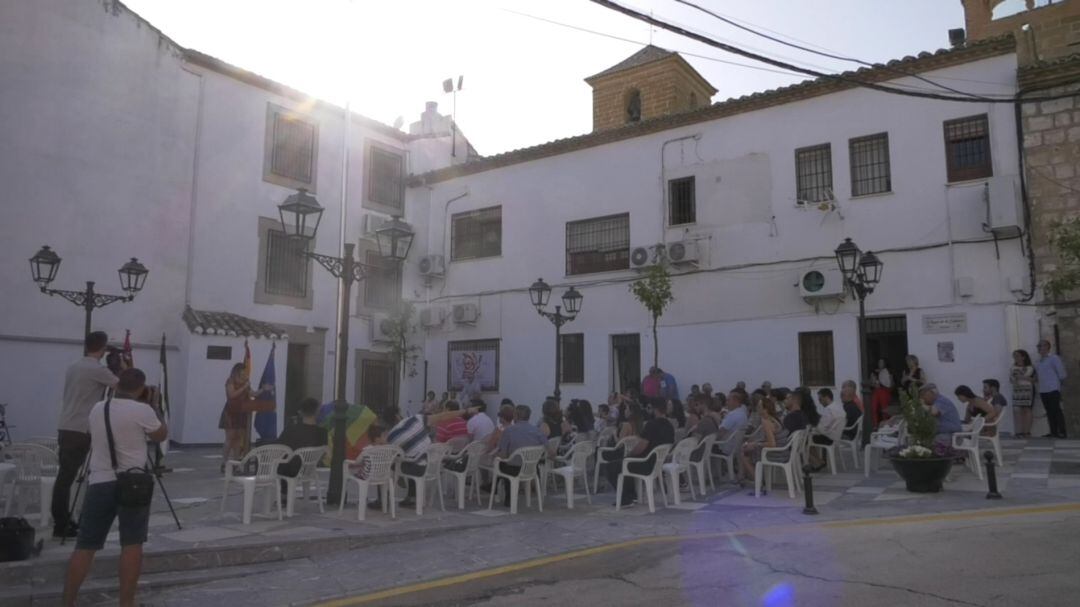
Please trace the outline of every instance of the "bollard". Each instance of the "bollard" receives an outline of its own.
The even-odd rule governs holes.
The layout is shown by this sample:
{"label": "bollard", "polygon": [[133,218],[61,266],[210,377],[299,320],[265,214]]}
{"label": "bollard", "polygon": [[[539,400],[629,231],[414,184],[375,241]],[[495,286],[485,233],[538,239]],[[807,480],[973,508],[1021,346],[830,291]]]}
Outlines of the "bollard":
{"label": "bollard", "polygon": [[988,485],[988,491],[986,499],[1002,499],[1002,495],[998,491],[996,474],[995,457],[993,452],[988,450],[984,454],[984,459],[986,462],[986,469]]}
{"label": "bollard", "polygon": [[818,510],[814,506],[812,478],[811,473],[813,468],[808,464],[803,466],[804,478],[803,478],[805,494],[805,506],[803,512],[804,515],[815,515],[819,514]]}

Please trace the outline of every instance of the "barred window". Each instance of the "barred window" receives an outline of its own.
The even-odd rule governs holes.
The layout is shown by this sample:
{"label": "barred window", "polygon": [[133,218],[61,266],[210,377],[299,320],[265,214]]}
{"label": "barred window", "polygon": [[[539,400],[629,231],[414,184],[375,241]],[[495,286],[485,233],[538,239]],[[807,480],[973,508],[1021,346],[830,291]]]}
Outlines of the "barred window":
{"label": "barred window", "polygon": [[830,330],[822,332],[804,332],[798,334],[800,377],[800,384],[804,386],[830,386],[835,385],[834,354],[833,347],[833,334]]}
{"label": "barred window", "polygon": [[318,131],[316,124],[305,119],[303,115],[291,112],[279,106],[268,105],[266,143],[264,157],[264,180],[289,188],[304,188],[315,192],[317,159]]}
{"label": "barred window", "polygon": [[983,178],[992,176],[991,154],[989,136],[988,118],[986,114],[944,121],[944,129],[948,181],[952,182]]}
{"label": "barred window", "polygon": [[581,332],[576,334],[562,334],[560,338],[561,360],[560,381],[566,383],[584,383],[584,336]]}
{"label": "barred window", "polygon": [[696,219],[696,187],[694,175],[683,178],[669,180],[668,184],[669,196],[669,225],[675,225],[695,223]]}
{"label": "barred window", "polygon": [[281,230],[269,230],[267,234],[266,243],[264,291],[269,294],[296,297],[306,297],[307,293],[308,259],[301,254],[307,249],[307,239],[290,238]]}
{"label": "barred window", "polygon": [[873,135],[850,139],[849,144],[849,150],[851,169],[852,196],[860,196],[887,192],[891,192],[891,174],[888,139],[887,132]]}
{"label": "barred window", "polygon": [[831,154],[831,144],[823,144],[795,150],[797,190],[796,199],[797,204],[816,203],[834,199]]}
{"label": "barred window", "polygon": [[377,145],[369,145],[367,149],[367,156],[365,180],[367,184],[367,201],[396,210],[402,209],[404,194],[404,164],[403,155]]}
{"label": "barred window", "polygon": [[366,270],[366,277],[364,281],[364,305],[369,308],[382,309],[389,309],[400,303],[402,286],[401,279],[401,268],[398,264],[386,261],[376,250],[368,250],[365,256],[365,263],[369,266]]}
{"label": "barred window", "polygon": [[566,274],[571,275],[629,269],[629,214],[623,214],[570,222],[566,223]]}
{"label": "barred window", "polygon": [[500,206],[453,214],[451,224],[451,260],[462,260],[496,256],[501,255],[501,239],[502,235],[501,216]]}

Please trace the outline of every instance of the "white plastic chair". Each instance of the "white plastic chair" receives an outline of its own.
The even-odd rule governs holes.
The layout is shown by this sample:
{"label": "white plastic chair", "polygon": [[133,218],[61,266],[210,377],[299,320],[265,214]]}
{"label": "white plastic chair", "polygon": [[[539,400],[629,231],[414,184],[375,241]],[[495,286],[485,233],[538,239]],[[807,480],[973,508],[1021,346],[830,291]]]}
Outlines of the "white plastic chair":
{"label": "white plastic chair", "polygon": [[[417,516],[422,516],[427,499],[427,486],[434,483],[439,496],[440,506],[445,513],[445,505],[441,482],[444,459],[450,451],[450,443],[433,443],[429,446],[426,456],[426,462],[423,475],[412,475],[402,472],[399,465],[398,470],[398,476],[416,484],[416,491],[415,507]],[[435,496],[431,496],[432,501]]]}
{"label": "white plastic chair", "polygon": [[449,446],[449,454],[459,455],[465,447],[469,444],[470,440],[468,436],[456,436],[447,441],[445,444]]}
{"label": "white plastic chair", "polygon": [[[636,479],[644,484],[650,513],[655,513],[654,484],[659,483],[662,496],[666,507],[667,499],[662,478],[662,466],[672,448],[672,445],[659,445],[643,458],[623,458],[622,463],[622,469],[617,480],[615,503],[616,512],[620,510],[623,484],[625,479],[630,478],[632,483]],[[632,464],[649,462],[650,458],[655,458],[653,468],[647,473],[636,473],[630,472],[628,466]]]}
{"label": "white plastic chair", "polygon": [[[343,480],[339,508],[339,512],[343,511],[349,486],[355,483],[358,493],[358,521],[364,521],[367,508],[367,498],[370,487],[382,488],[383,494],[381,502],[384,513],[388,507],[391,517],[396,519],[396,505],[394,464],[403,454],[402,450],[394,445],[370,445],[363,449],[357,458],[342,468]],[[351,472],[350,467],[354,470],[366,470],[366,476],[362,479]]]}
{"label": "white plastic chair", "polygon": [[[283,512],[279,487],[278,465],[289,461],[295,455],[289,447],[282,445],[265,445],[253,449],[241,460],[230,460],[225,463],[225,472],[221,512],[225,512],[229,486],[233,483],[240,484],[243,490],[243,509],[242,516],[243,524],[250,524],[255,491],[260,488],[264,488],[265,502],[264,511],[269,514],[271,494],[275,498],[278,510],[278,520],[282,519]],[[255,474],[250,476],[236,476],[234,467],[244,470],[250,461],[257,462]]]}
{"label": "white plastic chair", "polygon": [[807,449],[817,449],[821,451],[825,454],[827,464],[831,475],[837,475],[837,443],[834,441],[831,445],[819,444],[812,441],[812,436],[826,436],[814,428],[813,433],[807,442]]}
{"label": "white plastic chair", "polygon": [[613,454],[621,452],[624,456],[633,451],[637,444],[641,439],[636,436],[627,436],[617,441],[615,445],[610,447],[598,446],[596,453],[596,464],[594,470],[594,481],[593,486],[594,490],[599,491],[599,487],[600,469],[602,465],[614,463],[605,461],[604,456],[608,454]]}
{"label": "white plastic chair", "polygon": [[719,460],[721,465],[719,473],[722,474],[726,465],[729,480],[735,480],[735,470],[734,466],[735,460],[738,456],[746,439],[745,427],[732,433],[728,438],[721,442],[718,440],[714,443],[714,447],[709,456],[711,460]]}
{"label": "white plastic chair", "polygon": [[853,468],[857,470],[860,468],[860,459],[859,455],[862,448],[862,415],[850,426],[846,427],[844,431],[846,433],[853,431],[855,432],[853,438],[841,438],[836,444],[839,458],[842,463],[845,448],[851,451],[851,457],[853,464]]}
{"label": "white plastic chair", "polygon": [[[531,447],[522,447],[516,450],[506,460],[496,457],[493,461],[493,488],[489,500],[489,510],[493,509],[496,490],[500,478],[508,479],[511,514],[517,514],[518,491],[520,483],[524,485],[527,506],[531,506],[531,493],[532,483],[536,485],[539,512],[543,511],[543,494],[538,470],[540,461],[545,456],[546,446],[535,446]],[[515,461],[520,463],[520,469],[518,475],[510,475],[502,471],[499,464],[504,462],[513,465]]]}
{"label": "white plastic chair", "polygon": [[19,503],[18,514],[23,514],[26,505],[22,501],[21,495],[25,491],[36,492],[38,496],[39,514],[39,524],[43,527],[47,526],[51,520],[51,496],[56,479],[55,475],[58,468],[58,458],[55,452],[42,445],[28,442],[18,442],[6,446],[3,452],[4,457],[15,466],[13,478],[9,478],[7,499],[3,516],[8,516],[17,499]]}
{"label": "white plastic chair", "polygon": [[318,464],[323,458],[328,450],[325,446],[296,449],[293,455],[301,458],[301,467],[296,477],[278,476],[285,481],[287,489],[287,496],[286,517],[292,517],[294,513],[296,487],[299,483],[303,490],[303,498],[305,502],[309,499],[309,486],[313,485],[320,513],[325,511],[320,479],[317,468]]}
{"label": "white plastic chair", "polygon": [[662,470],[667,474],[671,489],[674,505],[681,505],[680,477],[685,474],[691,497],[691,500],[696,500],[690,472],[690,455],[698,445],[698,439],[694,437],[681,439],[670,452],[670,462],[662,464]]}
{"label": "white plastic chair", "polygon": [[568,509],[573,509],[574,495],[574,479],[579,476],[583,483],[587,500],[591,505],[591,496],[588,481],[588,461],[595,450],[595,444],[590,441],[582,441],[574,444],[567,456],[566,465],[554,468],[548,470],[547,475],[563,479],[566,493]]}
{"label": "white plastic chair", "polygon": [[[791,434],[788,441],[784,446],[771,448],[762,448],[760,458],[755,467],[755,497],[760,497],[763,480],[768,491],[772,490],[772,472],[780,468],[784,473],[790,499],[795,497],[796,485],[805,440],[807,435],[805,430],[799,430]],[[765,477],[766,467],[768,467],[769,476]],[[770,456],[776,457],[770,460]]]}
{"label": "white plastic chair", "polygon": [[993,434],[988,436],[986,435],[979,435],[980,448],[983,442],[989,442],[994,452],[996,465],[1000,467],[1004,465],[998,428],[1002,417],[1000,414],[999,417],[992,422],[984,423],[982,430],[993,429]]}
{"label": "white plastic chair", "polygon": [[683,427],[681,428],[676,428],[674,435],[675,443],[676,445],[687,437],[689,432],[689,428]]}
{"label": "white plastic chair", "polygon": [[456,479],[456,494],[459,510],[464,509],[467,495],[470,491],[466,486],[467,479],[472,476],[472,489],[475,493],[477,504],[481,505],[480,488],[480,476],[481,462],[488,446],[482,441],[474,441],[465,447],[460,454],[454,454],[459,457],[463,455],[467,456],[466,468],[459,472],[443,467],[442,474],[451,476]]}
{"label": "white plastic chair", "polygon": [[703,456],[699,461],[688,461],[689,467],[696,472],[699,485],[700,492],[703,497],[707,494],[706,487],[706,480],[715,492],[716,489],[712,474],[711,463],[711,456],[714,444],[717,438],[716,434],[710,434],[702,438],[695,450],[701,448]]}
{"label": "white plastic chair", "polygon": [[903,421],[896,426],[892,427],[883,428],[871,433],[869,442],[864,449],[864,469],[865,477],[869,477],[871,473],[875,468],[873,465],[873,455],[875,450],[883,452],[898,446],[904,441],[906,434],[906,427]]}
{"label": "white plastic chair", "polygon": [[965,452],[967,454],[966,459],[966,463],[973,471],[979,480],[983,479],[982,465],[979,450],[980,435],[985,423],[985,417],[979,416],[974,418],[970,425],[970,429],[966,431],[954,433],[952,436],[952,448],[957,451]]}
{"label": "white plastic chair", "polygon": [[[58,438],[54,436],[38,436],[31,437],[22,442],[40,445],[48,449],[59,456],[59,449]],[[43,473],[47,476],[54,477],[58,475],[59,469],[57,458],[57,466],[47,466],[43,469]]]}

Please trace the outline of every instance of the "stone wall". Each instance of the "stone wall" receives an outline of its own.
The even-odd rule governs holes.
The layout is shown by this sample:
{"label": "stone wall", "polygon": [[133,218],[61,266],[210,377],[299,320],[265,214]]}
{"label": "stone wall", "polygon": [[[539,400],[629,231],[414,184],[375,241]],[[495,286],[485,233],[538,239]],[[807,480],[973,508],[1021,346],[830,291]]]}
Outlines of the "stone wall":
{"label": "stone wall", "polygon": [[624,70],[593,82],[593,131],[620,127],[627,123],[626,105],[629,93],[633,88],[641,92],[641,121],[693,109],[690,99],[691,92],[695,95],[698,107],[708,106],[713,92],[698,82],[701,77],[695,77],[676,56]]}
{"label": "stone wall", "polygon": [[[991,11],[1003,0],[961,0],[964,6],[967,39],[974,41],[1014,33],[1017,38],[1019,60],[1023,64],[1057,59],[1077,53],[1080,42],[1080,0],[1067,0],[994,20]],[[1021,30],[1025,25],[1030,26],[1025,30]],[[1032,1],[1028,6],[1035,6]]]}

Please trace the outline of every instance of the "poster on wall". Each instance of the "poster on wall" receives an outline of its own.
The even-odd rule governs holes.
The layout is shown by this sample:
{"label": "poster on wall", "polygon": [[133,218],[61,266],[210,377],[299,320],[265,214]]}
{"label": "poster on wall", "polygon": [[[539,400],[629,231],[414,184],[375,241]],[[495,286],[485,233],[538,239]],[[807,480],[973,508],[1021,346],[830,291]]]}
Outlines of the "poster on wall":
{"label": "poster on wall", "polygon": [[497,392],[499,388],[499,339],[483,340],[455,341],[449,342],[447,347],[448,359],[447,367],[448,371],[447,386],[449,390],[461,391],[465,385],[477,380],[483,392]]}
{"label": "poster on wall", "polygon": [[955,353],[954,342],[949,341],[945,342],[937,342],[938,361],[942,362],[950,363],[955,362]]}

